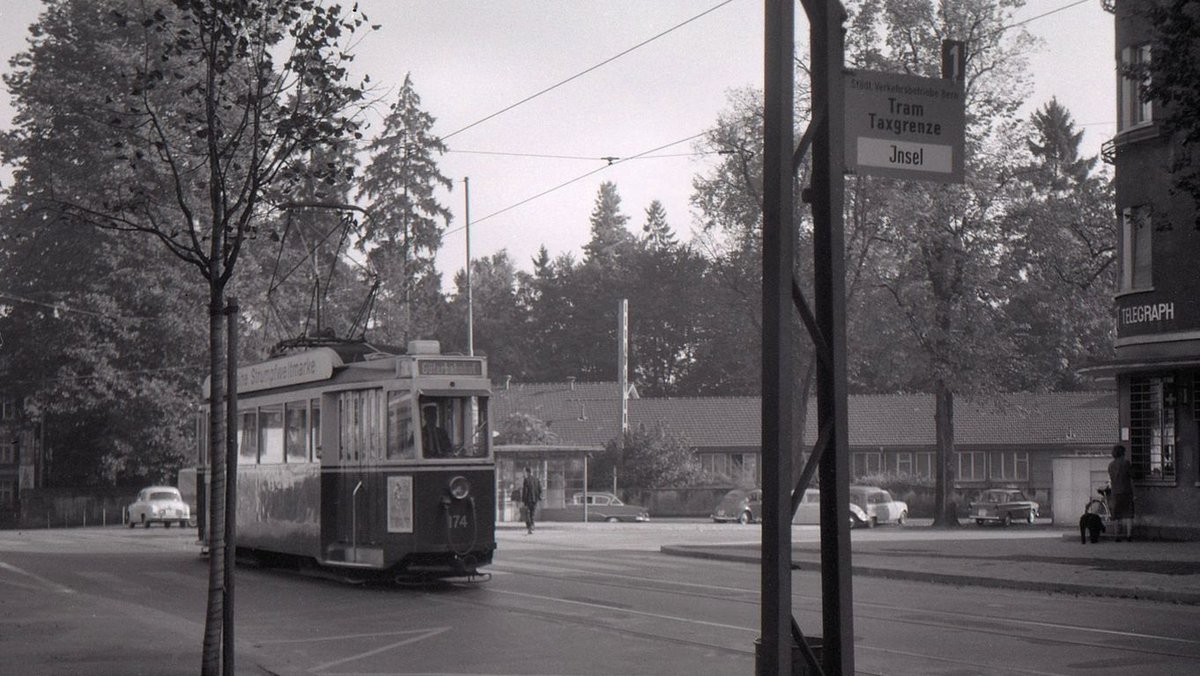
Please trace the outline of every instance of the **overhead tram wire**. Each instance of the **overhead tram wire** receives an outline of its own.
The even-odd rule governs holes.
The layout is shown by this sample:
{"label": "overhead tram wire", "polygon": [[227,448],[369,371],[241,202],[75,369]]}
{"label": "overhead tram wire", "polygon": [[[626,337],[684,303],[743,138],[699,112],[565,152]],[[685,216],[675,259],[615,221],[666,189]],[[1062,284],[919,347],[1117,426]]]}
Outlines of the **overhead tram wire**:
{"label": "overhead tram wire", "polygon": [[725,0],[716,5],[629,48],[565,79],[547,87],[510,105],[441,137],[443,142],[454,136],[505,113],[608,64],[717,10],[735,1]]}
{"label": "overhead tram wire", "polygon": [[[595,156],[585,156],[511,152],[499,151],[465,150],[448,149],[446,153],[472,154],[505,157],[575,160],[588,161],[611,161],[615,162],[618,158]],[[641,160],[699,156],[720,154],[720,151],[707,151],[705,152],[694,152],[657,155],[641,155],[629,158]]]}
{"label": "overhead tram wire", "polygon": [[[476,225],[481,222],[522,206],[572,184],[619,164],[638,159],[642,159],[654,152],[701,137],[708,132],[701,132],[672,142],[658,146],[631,156],[622,158],[613,158],[605,165],[575,177],[527,198],[481,217],[472,220],[472,224]],[[443,236],[462,231],[466,226],[460,226],[443,232]],[[609,158],[598,158],[604,160]]]}
{"label": "overhead tram wire", "polygon": [[1030,23],[1034,21],[1057,13],[1091,1],[1093,0],[1076,0],[1068,4],[1032,17],[1002,27],[1001,31]]}
{"label": "overhead tram wire", "polygon": [[[500,110],[452,132],[442,137],[443,141],[493,118],[584,75],[724,6],[730,3],[734,0],[726,0],[610,58]],[[625,158],[610,160],[608,164],[575,177],[523,200],[473,220],[475,224],[519,207],[602,171],[612,165],[635,159],[649,159],[650,153],[702,136],[704,132]],[[449,150],[448,152],[554,159],[605,160],[609,158],[524,153],[511,153],[484,151]],[[1065,5],[1032,17],[1001,27],[1001,31],[1027,24],[1085,3],[1091,0],[1076,0]],[[451,234],[464,230],[464,225],[445,231],[443,235]]]}

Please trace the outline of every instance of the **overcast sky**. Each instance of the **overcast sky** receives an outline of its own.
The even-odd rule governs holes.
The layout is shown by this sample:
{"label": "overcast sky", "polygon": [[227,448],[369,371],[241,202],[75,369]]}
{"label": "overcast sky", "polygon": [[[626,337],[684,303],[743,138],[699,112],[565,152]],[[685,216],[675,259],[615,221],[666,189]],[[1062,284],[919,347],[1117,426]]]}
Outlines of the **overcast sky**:
{"label": "overcast sky", "polygon": [[[506,248],[522,269],[542,244],[554,255],[578,251],[589,238],[588,217],[601,181],[615,182],[632,229],[640,228],[646,207],[656,198],[665,205],[669,222],[683,241],[691,238],[693,218],[688,204],[692,179],[712,159],[694,155],[691,138],[713,125],[731,89],[762,86],[762,0],[490,0],[358,0],[371,22],[383,25],[357,44],[355,66],[385,92],[396,89],[410,73],[424,109],[436,118],[435,133],[449,136],[440,168],[456,185],[442,200],[455,214],[438,263],[447,284],[465,261],[463,178],[470,176],[471,254],[478,259]],[[1055,12],[1024,25],[1045,43],[1031,59],[1033,89],[1028,112],[1056,95],[1086,132],[1083,152],[1094,155],[1115,130],[1113,25],[1098,0],[1028,0],[1017,21]],[[4,0],[0,5],[0,52],[5,70],[10,56],[25,48],[27,29],[42,7],[38,0]],[[461,132],[453,133],[594,66],[571,82]],[[0,103],[0,125],[7,126],[12,113],[6,96]],[[797,2],[798,35],[808,33],[803,11]],[[600,67],[595,66],[648,40],[652,41]],[[647,157],[610,164],[604,157],[627,158],[643,154]]]}

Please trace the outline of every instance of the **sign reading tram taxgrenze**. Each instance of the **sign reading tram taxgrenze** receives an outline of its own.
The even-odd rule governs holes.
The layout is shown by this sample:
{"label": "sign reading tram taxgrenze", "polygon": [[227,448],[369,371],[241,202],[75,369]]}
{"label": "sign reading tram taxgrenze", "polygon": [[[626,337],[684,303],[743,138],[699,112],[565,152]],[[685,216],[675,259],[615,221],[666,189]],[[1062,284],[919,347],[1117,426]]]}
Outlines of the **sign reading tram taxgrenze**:
{"label": "sign reading tram taxgrenze", "polygon": [[845,123],[845,166],[848,173],[875,175],[892,178],[962,183],[964,172],[965,105],[963,87],[960,81],[865,71],[847,71],[844,77]]}

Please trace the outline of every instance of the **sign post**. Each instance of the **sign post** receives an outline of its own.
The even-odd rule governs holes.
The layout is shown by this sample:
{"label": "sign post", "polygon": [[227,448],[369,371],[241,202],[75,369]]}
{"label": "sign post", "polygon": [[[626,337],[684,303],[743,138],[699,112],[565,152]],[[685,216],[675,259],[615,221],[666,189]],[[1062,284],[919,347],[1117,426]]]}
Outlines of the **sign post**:
{"label": "sign post", "polygon": [[847,172],[900,179],[925,180],[947,183],[961,183],[964,179],[965,112],[963,84],[960,80],[930,78],[856,70],[844,76],[845,112],[845,163]]}

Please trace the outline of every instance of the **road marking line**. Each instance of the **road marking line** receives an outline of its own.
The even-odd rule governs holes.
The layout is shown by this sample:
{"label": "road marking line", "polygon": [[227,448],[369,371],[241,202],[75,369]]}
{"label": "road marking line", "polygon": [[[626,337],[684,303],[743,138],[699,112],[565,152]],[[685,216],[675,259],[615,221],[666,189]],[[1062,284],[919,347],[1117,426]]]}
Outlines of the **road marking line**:
{"label": "road marking line", "polygon": [[452,627],[439,627],[423,632],[417,636],[359,654],[337,660],[313,667],[308,671],[313,672],[320,672],[331,667],[365,658],[400,647],[427,639],[450,630]]}
{"label": "road marking line", "polygon": [[40,583],[51,590],[61,593],[70,594],[76,593],[74,589],[21,569],[8,563],[0,562],[0,568],[15,573],[25,576]]}
{"label": "road marking line", "polygon": [[492,593],[507,595],[552,602],[562,604],[573,605],[653,618],[658,619],[670,620],[688,624],[693,624],[717,628],[748,632],[758,632],[759,628],[749,628],[721,623],[711,622],[676,616],[641,611],[609,605],[569,599],[565,599],[533,594],[500,590],[488,590]]}
{"label": "road marking line", "polygon": [[[283,639],[254,641],[255,646],[291,644],[300,643],[312,643],[326,641],[334,641],[367,638],[406,636],[417,634],[424,634],[429,630],[407,630],[388,632],[380,632],[318,637],[309,637],[297,639]],[[440,628],[438,631],[444,631],[450,628]]]}

